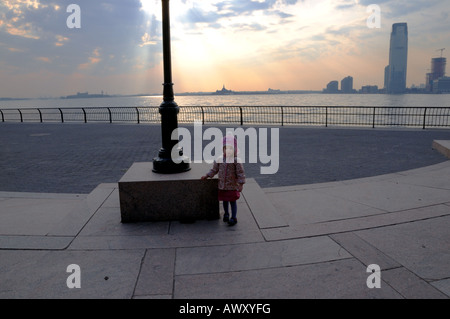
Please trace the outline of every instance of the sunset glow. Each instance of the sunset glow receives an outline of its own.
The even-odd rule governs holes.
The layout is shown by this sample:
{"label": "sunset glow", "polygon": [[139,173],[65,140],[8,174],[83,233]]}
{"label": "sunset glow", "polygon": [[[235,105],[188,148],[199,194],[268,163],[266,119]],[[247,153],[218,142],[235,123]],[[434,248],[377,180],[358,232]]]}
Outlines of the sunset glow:
{"label": "sunset glow", "polygon": [[[374,1],[351,0],[170,0],[173,73],[176,92],[215,91],[225,84],[227,88],[238,91],[275,89],[288,90],[322,90],[330,80],[340,80],[349,75],[353,76],[355,89],[367,84],[383,86],[384,68],[388,63],[390,30],[394,22],[408,22],[409,41],[407,86],[423,84],[432,57],[440,55],[438,49],[447,47],[450,51],[450,24],[448,4],[445,0],[419,1],[379,1],[381,28],[369,28],[367,7]],[[162,59],[161,0],[54,1],[34,0],[7,0],[0,3],[0,54],[1,80],[0,97],[22,97],[61,96],[83,91],[96,92],[103,90],[116,94],[158,93],[162,90]],[[81,29],[67,28],[66,21],[70,14],[66,9],[70,3],[77,3],[81,9]]]}

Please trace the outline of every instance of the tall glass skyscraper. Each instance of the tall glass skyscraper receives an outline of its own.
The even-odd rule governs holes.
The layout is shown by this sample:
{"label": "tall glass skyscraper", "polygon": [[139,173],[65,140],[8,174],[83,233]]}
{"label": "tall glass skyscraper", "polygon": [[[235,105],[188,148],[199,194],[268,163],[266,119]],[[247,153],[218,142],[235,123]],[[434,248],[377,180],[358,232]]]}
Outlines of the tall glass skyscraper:
{"label": "tall glass skyscraper", "polygon": [[407,23],[395,23],[392,27],[390,42],[389,65],[385,71],[385,85],[388,93],[394,94],[403,93],[406,91],[407,60],[408,46],[408,36]]}

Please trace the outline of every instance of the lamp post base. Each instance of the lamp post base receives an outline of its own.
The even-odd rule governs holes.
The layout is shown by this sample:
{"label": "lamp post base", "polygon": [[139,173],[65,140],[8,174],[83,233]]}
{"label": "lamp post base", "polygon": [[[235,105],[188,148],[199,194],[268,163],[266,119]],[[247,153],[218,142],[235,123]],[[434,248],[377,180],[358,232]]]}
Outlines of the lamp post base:
{"label": "lamp post base", "polygon": [[167,158],[157,157],[153,159],[153,167],[152,171],[155,173],[164,174],[172,174],[186,172],[190,170],[191,170],[190,163],[188,162],[184,162],[188,159],[185,157],[181,157],[175,161],[179,162],[179,164],[175,163],[172,159],[173,158]]}

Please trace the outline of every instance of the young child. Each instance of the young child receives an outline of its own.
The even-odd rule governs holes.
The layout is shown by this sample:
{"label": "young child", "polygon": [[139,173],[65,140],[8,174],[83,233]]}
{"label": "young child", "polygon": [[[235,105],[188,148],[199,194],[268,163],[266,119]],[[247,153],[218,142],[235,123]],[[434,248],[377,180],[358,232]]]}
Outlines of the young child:
{"label": "young child", "polygon": [[[218,200],[223,202],[223,206],[225,213],[223,219],[224,222],[228,222],[229,226],[234,226],[237,222],[237,206],[236,202],[240,197],[240,193],[242,190],[245,183],[245,174],[242,162],[237,156],[238,153],[237,142],[236,138],[229,132],[223,139],[223,155],[218,157],[214,162],[213,167],[202,179],[211,178],[218,174]],[[229,210],[229,206],[230,204],[232,214],[230,219]]]}

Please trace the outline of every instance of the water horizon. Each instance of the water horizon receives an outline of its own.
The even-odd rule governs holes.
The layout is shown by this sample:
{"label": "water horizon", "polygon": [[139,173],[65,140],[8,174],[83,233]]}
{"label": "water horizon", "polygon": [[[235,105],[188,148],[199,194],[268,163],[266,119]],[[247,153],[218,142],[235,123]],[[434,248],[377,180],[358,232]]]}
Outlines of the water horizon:
{"label": "water horizon", "polygon": [[[303,93],[301,94],[243,94],[221,95],[175,95],[175,101],[180,107],[187,106],[335,106],[402,107],[450,107],[450,95],[446,94],[404,94],[400,95],[380,94],[338,94],[316,93]],[[103,107],[135,107],[158,106],[162,103],[162,95],[150,95],[146,96],[116,96],[96,98],[81,98],[69,99],[53,98],[45,99],[41,98],[20,100],[4,100],[0,101],[0,109],[6,109],[29,108],[60,108]]]}

